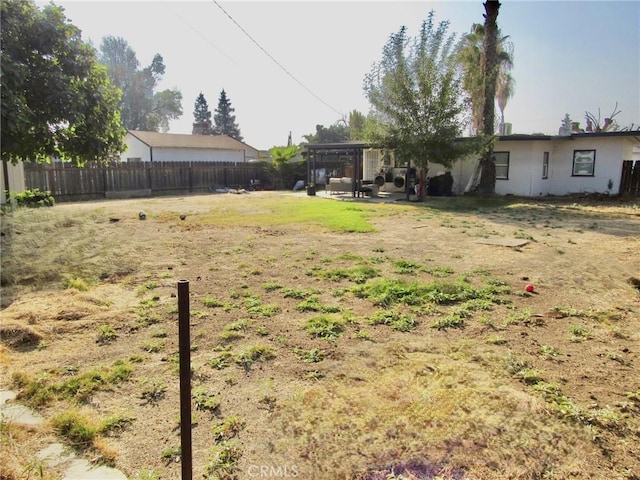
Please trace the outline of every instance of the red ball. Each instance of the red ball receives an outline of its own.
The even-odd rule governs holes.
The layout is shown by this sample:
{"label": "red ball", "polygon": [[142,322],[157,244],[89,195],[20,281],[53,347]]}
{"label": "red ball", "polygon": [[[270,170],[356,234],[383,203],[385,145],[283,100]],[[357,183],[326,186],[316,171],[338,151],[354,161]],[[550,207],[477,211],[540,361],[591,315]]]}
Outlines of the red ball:
{"label": "red ball", "polygon": [[525,287],[525,291],[531,293],[534,291],[534,286],[531,284],[527,284]]}

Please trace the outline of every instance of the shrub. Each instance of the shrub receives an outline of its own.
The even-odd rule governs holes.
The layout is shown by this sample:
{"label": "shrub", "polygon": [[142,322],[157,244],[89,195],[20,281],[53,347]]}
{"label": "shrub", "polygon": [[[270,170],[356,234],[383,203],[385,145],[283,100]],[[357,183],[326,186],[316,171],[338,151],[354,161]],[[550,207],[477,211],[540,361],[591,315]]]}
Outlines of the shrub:
{"label": "shrub", "polygon": [[10,201],[11,197],[16,201],[17,205],[35,208],[46,206],[52,206],[55,204],[55,200],[50,191],[42,191],[36,188],[19,193],[11,193],[7,196],[7,200]]}

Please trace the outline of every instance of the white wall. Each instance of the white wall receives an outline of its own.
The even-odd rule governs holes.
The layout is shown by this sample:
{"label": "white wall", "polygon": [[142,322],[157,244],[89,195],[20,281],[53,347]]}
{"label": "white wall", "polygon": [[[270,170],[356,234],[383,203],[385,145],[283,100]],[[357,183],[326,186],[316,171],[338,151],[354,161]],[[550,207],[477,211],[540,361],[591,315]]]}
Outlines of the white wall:
{"label": "white wall", "polygon": [[[557,141],[554,156],[554,173],[549,194],[558,195],[565,195],[575,193],[607,193],[609,180],[613,183],[611,193],[617,194],[619,190],[622,168],[622,162],[625,158],[623,146],[627,141],[621,137],[582,137],[569,140]],[[594,176],[572,176],[574,150],[592,150],[596,150],[595,155]]]}
{"label": "white wall", "polygon": [[241,163],[245,162],[244,151],[230,150],[198,149],[172,148],[153,148],[152,157],[153,161],[189,161],[202,162],[206,161],[211,162],[236,162]]}
{"label": "white wall", "polygon": [[142,161],[147,162],[151,160],[150,155],[150,147],[129,133],[127,133],[125,137],[125,144],[127,145],[127,149],[121,155],[121,161],[125,162],[131,158],[140,158]]}
{"label": "white wall", "polygon": [[[494,147],[495,152],[509,152],[509,168],[508,179],[496,179],[495,192],[499,195],[535,196],[548,194],[551,187],[551,181],[553,177],[553,161],[554,143],[550,140],[524,140],[519,141],[497,141]],[[549,152],[549,179],[542,179],[543,156],[545,151]]]}

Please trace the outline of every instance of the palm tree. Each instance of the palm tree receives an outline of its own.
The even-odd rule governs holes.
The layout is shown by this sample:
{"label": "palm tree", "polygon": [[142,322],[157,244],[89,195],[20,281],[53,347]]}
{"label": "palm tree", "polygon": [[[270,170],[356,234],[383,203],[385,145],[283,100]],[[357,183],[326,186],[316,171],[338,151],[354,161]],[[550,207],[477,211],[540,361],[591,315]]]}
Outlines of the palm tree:
{"label": "palm tree", "polygon": [[496,96],[498,105],[500,112],[500,124],[499,133],[504,134],[504,126],[505,122],[504,111],[509,100],[513,95],[515,91],[515,80],[510,72],[505,71],[501,69],[499,72],[496,89]]}
{"label": "palm tree", "polygon": [[[492,137],[494,132],[496,86],[498,77],[498,30],[497,21],[500,5],[499,0],[488,0],[484,3],[485,11],[485,33],[482,63],[484,82],[484,97],[482,118],[483,122],[482,133],[487,137]],[[493,144],[491,143],[482,157],[480,162],[481,174],[479,189],[480,193],[487,195],[495,194],[495,164],[493,158]]]}
{"label": "palm tree", "polygon": [[[484,49],[486,26],[478,23],[472,25],[470,32],[464,36],[458,46],[458,60],[464,72],[463,81],[463,86],[471,101],[471,133],[475,134],[481,131],[483,122],[482,117],[484,105],[484,77],[483,66]],[[508,101],[513,95],[515,82],[510,73],[513,66],[513,45],[508,36],[502,36],[498,28],[497,49],[498,79],[496,89],[497,101],[502,102],[501,113]]]}

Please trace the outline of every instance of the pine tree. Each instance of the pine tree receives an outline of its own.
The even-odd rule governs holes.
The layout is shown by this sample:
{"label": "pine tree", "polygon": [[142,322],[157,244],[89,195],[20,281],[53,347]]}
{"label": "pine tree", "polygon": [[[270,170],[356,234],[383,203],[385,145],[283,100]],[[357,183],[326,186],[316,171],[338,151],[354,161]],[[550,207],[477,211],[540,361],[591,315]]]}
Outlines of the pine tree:
{"label": "pine tree", "polygon": [[213,133],[218,135],[222,134],[227,135],[239,141],[243,141],[238,124],[237,126],[235,115],[232,113],[236,110],[231,105],[230,101],[227,97],[225,90],[223,89],[220,94],[219,98],[218,107],[215,111]]}
{"label": "pine tree", "polygon": [[195,101],[194,119],[192,134],[197,135],[211,135],[213,132],[211,118],[212,115],[204,96],[201,91]]}

